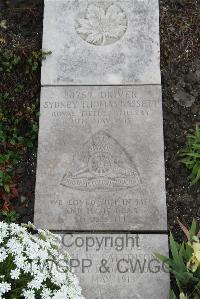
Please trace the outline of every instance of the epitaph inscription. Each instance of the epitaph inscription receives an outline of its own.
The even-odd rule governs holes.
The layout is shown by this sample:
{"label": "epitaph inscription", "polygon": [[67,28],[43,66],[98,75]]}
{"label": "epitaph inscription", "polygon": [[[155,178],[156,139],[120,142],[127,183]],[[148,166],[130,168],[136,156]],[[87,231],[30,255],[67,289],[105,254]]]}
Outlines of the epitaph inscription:
{"label": "epitaph inscription", "polygon": [[38,226],[54,229],[74,229],[121,230],[152,229],[166,229],[165,197],[163,151],[161,90],[159,86],[118,87],[76,86],[70,87],[42,88],[37,179],[36,189],[35,222]]}

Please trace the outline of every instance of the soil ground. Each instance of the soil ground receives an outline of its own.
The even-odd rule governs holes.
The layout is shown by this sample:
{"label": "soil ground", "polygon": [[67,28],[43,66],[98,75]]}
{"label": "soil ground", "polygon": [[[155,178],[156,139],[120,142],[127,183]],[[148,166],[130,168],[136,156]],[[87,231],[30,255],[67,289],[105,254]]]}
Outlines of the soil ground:
{"label": "soil ground", "polygon": [[[200,18],[200,2],[197,0],[160,0],[160,7],[161,45],[161,64],[162,80],[163,102],[164,126],[165,155],[166,171],[167,206],[168,208],[168,220],[169,228],[177,238],[182,239],[182,234],[177,223],[177,216],[185,223],[190,224],[194,216],[200,222],[200,189],[198,185],[191,187],[188,181],[189,172],[179,160],[178,152],[184,146],[186,137],[190,129],[194,128],[200,121],[200,32],[199,28]],[[176,102],[175,98],[180,92],[185,94],[189,103],[195,98],[195,102],[189,107],[185,107]]]}
{"label": "soil ground", "polygon": [[[199,92],[200,78],[200,32],[199,28],[200,20],[200,0],[160,0],[161,51],[161,63],[163,98],[164,127],[166,174],[167,201],[169,230],[171,230],[178,239],[182,239],[182,234],[177,224],[177,216],[185,223],[191,223],[193,216],[200,222],[200,190],[199,186],[195,186],[191,187],[188,182],[189,171],[179,161],[178,151],[184,146],[186,136],[190,129],[194,128],[196,124],[200,122],[200,96]],[[33,51],[37,51],[41,49],[43,12],[43,1],[39,0],[33,1],[25,0],[27,1],[14,0],[16,1],[6,1],[0,4],[0,9],[2,13],[1,19],[6,19],[7,28],[0,28],[0,46],[17,52],[26,61]],[[16,167],[16,172],[14,180],[17,190],[16,196],[12,200],[12,208],[20,214],[19,222],[33,221],[34,192],[36,173],[36,169],[37,137],[32,148],[23,151],[23,157]],[[16,68],[12,76],[11,74],[8,80],[5,76],[0,84],[1,92],[5,92],[10,91],[16,82],[23,83],[24,87],[18,94],[17,98],[13,101],[8,102],[3,104],[3,111],[12,115],[24,112],[24,104],[29,106],[33,104],[39,109],[40,85],[40,69],[33,73],[30,79],[20,75],[21,69]],[[186,97],[186,105],[191,107],[185,107],[181,101],[180,93]],[[37,119],[36,116],[37,111],[33,111],[29,118]],[[26,121],[22,127],[26,129]]]}

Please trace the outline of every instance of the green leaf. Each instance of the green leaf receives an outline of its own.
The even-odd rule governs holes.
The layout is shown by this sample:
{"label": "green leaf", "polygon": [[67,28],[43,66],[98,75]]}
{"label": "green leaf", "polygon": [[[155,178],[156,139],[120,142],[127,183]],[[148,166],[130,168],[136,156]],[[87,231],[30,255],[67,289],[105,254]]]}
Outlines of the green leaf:
{"label": "green leaf", "polygon": [[190,234],[191,238],[194,237],[197,233],[197,223],[195,219],[193,219],[192,225],[190,230]]}
{"label": "green leaf", "polygon": [[165,263],[168,263],[170,259],[169,258],[158,253],[154,253],[155,257],[161,261]]}
{"label": "green leaf", "polygon": [[184,260],[184,254],[185,252],[184,245],[179,245],[181,244],[176,243],[171,233],[170,235],[170,246],[172,254],[173,260],[172,269],[179,273],[188,271],[187,270],[187,268],[185,264],[183,258]]}
{"label": "green leaf", "polygon": [[187,297],[183,294],[185,293],[181,293],[179,298],[182,299],[187,299]]}
{"label": "green leaf", "polygon": [[177,299],[175,295],[173,290],[170,290],[170,298],[168,299]]}
{"label": "green leaf", "polygon": [[7,185],[4,185],[4,190],[8,193],[10,193],[10,189],[9,185],[5,184]]}
{"label": "green leaf", "polygon": [[189,246],[186,242],[185,246],[186,250],[185,251],[185,258],[188,262],[192,256],[193,252],[193,248],[192,250],[191,246]]}

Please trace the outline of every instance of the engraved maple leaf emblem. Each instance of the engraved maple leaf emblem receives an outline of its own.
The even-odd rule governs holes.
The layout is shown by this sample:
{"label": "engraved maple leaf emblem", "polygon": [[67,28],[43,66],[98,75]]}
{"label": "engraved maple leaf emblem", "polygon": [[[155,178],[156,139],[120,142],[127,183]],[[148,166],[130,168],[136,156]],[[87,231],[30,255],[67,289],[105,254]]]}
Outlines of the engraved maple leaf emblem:
{"label": "engraved maple leaf emblem", "polygon": [[105,45],[113,43],[120,39],[125,33],[127,29],[128,21],[127,23],[127,18],[125,13],[119,6],[112,4],[106,9],[97,4],[92,4],[88,6],[85,16],[77,19],[76,28],[77,33],[87,42],[96,45]]}

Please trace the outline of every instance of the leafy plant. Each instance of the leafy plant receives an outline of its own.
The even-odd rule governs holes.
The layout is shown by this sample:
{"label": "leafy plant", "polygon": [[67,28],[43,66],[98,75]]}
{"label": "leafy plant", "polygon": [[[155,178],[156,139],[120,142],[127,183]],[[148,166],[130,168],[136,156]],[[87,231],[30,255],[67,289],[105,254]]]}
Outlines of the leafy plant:
{"label": "leafy plant", "polygon": [[[33,147],[33,143],[34,143],[37,137],[38,130],[38,126],[37,122],[33,119],[28,119],[27,116],[20,113],[20,115],[11,116],[10,118],[6,117],[2,117],[2,121],[0,125],[0,143],[8,143],[14,146],[21,147],[19,146],[29,147]],[[36,117],[38,118],[37,114]]]}
{"label": "leafy plant", "polygon": [[[19,98],[26,93],[25,81],[15,81],[13,88],[1,91],[0,96],[1,111],[0,116],[0,197],[1,199],[0,208],[7,211],[11,206],[10,199],[16,198],[18,194],[16,187],[16,183],[17,177],[15,176],[16,166],[19,161],[22,160],[27,150],[32,148],[37,140],[38,132],[38,120],[39,116],[38,109],[39,105],[37,100],[33,103],[26,102],[19,108],[18,104],[16,105]],[[13,78],[19,69],[21,73],[24,73],[24,78],[27,72],[28,72],[30,76],[39,68],[41,60],[51,53],[49,52],[36,51],[31,53],[28,57],[20,56],[10,50],[0,49],[0,70],[3,78]]]}
{"label": "leafy plant", "polygon": [[3,187],[6,192],[9,193],[10,191],[10,186],[12,183],[12,182],[14,175],[14,167],[18,162],[20,159],[20,155],[17,153],[12,152],[14,151],[8,150],[1,154],[0,159],[0,187]]}
{"label": "leafy plant", "polygon": [[[5,2],[2,6],[6,8],[0,11],[0,96],[0,209],[6,212],[13,211],[12,202],[13,199],[17,199],[19,183],[24,173],[22,165],[24,159],[28,159],[36,145],[38,133],[39,103],[40,77],[38,76],[42,59],[44,59],[52,52],[41,52],[40,47],[39,39],[37,35],[32,39],[34,30],[28,30],[20,26],[20,33],[16,41],[16,35],[12,29],[9,33],[8,27],[11,19],[13,24],[18,24],[19,16],[25,17],[30,26],[35,26],[39,20],[39,14],[35,13],[35,8],[27,14],[28,9],[15,12],[6,5],[7,1],[2,1]],[[25,187],[21,189],[22,194]],[[39,11],[36,3],[36,10]],[[24,42],[27,35],[27,42]],[[26,1],[20,1],[25,3]]]}
{"label": "leafy plant", "polygon": [[1,50],[0,48],[0,73],[3,72],[5,72],[10,73],[14,68],[18,63],[19,65],[20,60],[21,60],[20,56],[16,55],[13,51],[2,48]]}
{"label": "leafy plant", "polygon": [[176,294],[171,290],[170,295],[170,299],[188,299],[188,297],[183,293],[182,292],[178,298],[174,295]]}
{"label": "leafy plant", "polygon": [[41,60],[46,59],[47,56],[51,54],[51,51],[46,52],[40,51],[33,51],[27,61],[26,72],[26,74],[30,74],[35,72],[38,68],[40,66]]}
{"label": "leafy plant", "polygon": [[[7,100],[11,99],[11,96],[10,93],[6,92],[4,93],[0,93],[0,103],[4,101],[9,101]],[[12,98],[13,99],[13,96]]]}
{"label": "leafy plant", "polygon": [[198,228],[195,220],[194,219],[190,230],[179,221],[179,225],[187,237],[187,241],[180,244],[176,242],[170,233],[170,244],[171,256],[170,258],[163,256],[159,254],[155,254],[157,258],[158,258],[165,263],[174,277],[176,281],[179,292],[179,296],[178,298],[172,290],[169,299],[200,299],[200,238],[200,232]]}
{"label": "leafy plant", "polygon": [[191,172],[189,179],[191,181],[191,185],[198,184],[200,183],[200,128],[197,126],[195,131],[187,136],[186,146],[180,152],[180,156],[182,157],[181,162],[185,164],[186,166]]}
{"label": "leafy plant", "polygon": [[0,211],[0,220],[3,221],[4,221],[9,224],[11,223],[15,223],[19,217],[19,215],[14,211]]}

